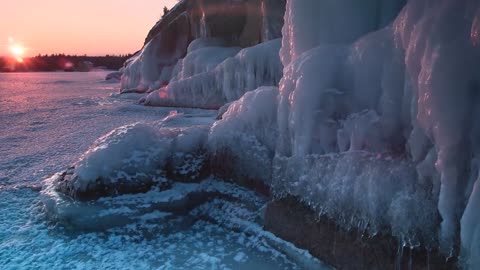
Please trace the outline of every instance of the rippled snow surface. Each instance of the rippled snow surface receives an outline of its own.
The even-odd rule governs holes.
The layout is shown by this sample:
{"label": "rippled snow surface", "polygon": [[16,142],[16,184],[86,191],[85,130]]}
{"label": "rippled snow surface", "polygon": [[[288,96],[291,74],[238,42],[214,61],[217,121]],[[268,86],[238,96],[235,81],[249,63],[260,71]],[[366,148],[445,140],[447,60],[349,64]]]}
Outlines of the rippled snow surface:
{"label": "rippled snow surface", "polygon": [[[289,257],[277,250],[265,238],[265,231],[257,235],[252,228],[249,232],[229,229],[215,218],[179,223],[183,226],[172,226],[166,222],[155,222],[156,218],[164,217],[161,212],[153,211],[124,224],[97,230],[82,230],[57,223],[49,219],[39,195],[39,188],[43,179],[64,169],[77,160],[97,138],[120,126],[137,122],[157,121],[167,115],[172,109],[144,107],[134,103],[139,96],[118,96],[112,93],[117,91],[119,84],[104,82],[105,72],[86,73],[40,73],[0,74],[0,269],[300,269]],[[190,114],[208,114],[213,112],[194,110],[183,111]],[[226,212],[241,212],[223,205],[217,209]],[[202,207],[214,209],[217,202],[211,202],[211,206],[202,206],[194,211],[202,211]],[[140,198],[133,195],[132,200]]]}

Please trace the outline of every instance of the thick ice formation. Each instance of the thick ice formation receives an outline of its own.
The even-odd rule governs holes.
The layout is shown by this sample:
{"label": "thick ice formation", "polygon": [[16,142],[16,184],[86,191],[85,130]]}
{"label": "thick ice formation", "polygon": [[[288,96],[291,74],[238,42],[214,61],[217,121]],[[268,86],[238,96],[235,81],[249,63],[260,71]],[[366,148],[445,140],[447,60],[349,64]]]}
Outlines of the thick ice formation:
{"label": "thick ice formation", "polygon": [[221,40],[202,38],[194,41],[189,45],[188,52],[186,56],[178,62],[173,71],[171,82],[173,82],[187,79],[198,74],[207,72],[212,70],[227,58],[235,56],[241,49],[237,47],[232,47],[216,46],[216,44],[222,44]]}
{"label": "thick ice formation", "polygon": [[[432,142],[434,146],[418,145],[415,140],[409,139],[410,146],[420,152],[436,151],[435,167],[439,175],[441,185],[439,197],[438,208],[443,219],[440,236],[446,245],[451,245],[457,233],[459,224],[466,202],[472,191],[472,184],[478,174],[477,160],[479,131],[476,122],[479,110],[478,82],[479,54],[475,34],[479,13],[479,3],[475,1],[444,1],[440,4],[427,1],[423,3],[411,3],[397,20],[398,30],[394,33],[405,50],[407,74],[412,83],[413,94],[417,103],[413,105],[416,115],[415,123]],[[419,16],[414,13],[420,11],[425,15]],[[470,229],[464,226],[461,231]]]}
{"label": "thick ice formation", "polygon": [[[278,119],[280,137],[277,152],[279,165],[295,168],[295,177],[285,178],[295,182],[286,188],[315,205],[321,205],[338,196],[338,192],[326,193],[326,197],[313,195],[315,189],[307,189],[300,192],[295,191],[296,181],[313,181],[319,188],[328,190],[330,185],[345,187],[363,179],[345,175],[331,179],[325,185],[314,181],[319,177],[331,175],[343,160],[342,156],[350,156],[352,150],[361,150],[373,153],[385,152],[388,156],[399,157],[416,168],[415,173],[400,180],[403,185],[387,184],[379,192],[386,192],[393,198],[397,192],[421,196],[402,206],[393,200],[391,206],[396,209],[418,209],[420,205],[426,205],[425,213],[434,213],[428,206],[436,202],[442,219],[439,237],[445,252],[454,246],[456,235],[461,231],[463,248],[472,254],[480,255],[477,247],[467,240],[475,237],[477,219],[470,209],[478,206],[475,191],[472,195],[472,186],[478,174],[478,145],[479,129],[475,121],[479,108],[478,84],[479,52],[478,47],[479,3],[475,1],[461,1],[451,0],[435,1],[425,0],[409,2],[392,24],[376,32],[370,33],[389,21],[403,1],[378,2],[337,1],[333,4],[326,1],[287,1],[286,21],[281,56],[285,68],[280,87]],[[381,175],[375,177],[371,165],[364,165],[356,175],[370,174],[364,188],[374,188],[382,183]],[[322,163],[323,156],[311,156],[313,164],[297,164],[302,156],[342,152],[348,151],[340,156],[333,154],[332,168]],[[394,228],[398,222],[420,229],[428,224],[419,225],[424,219],[414,221],[407,215],[402,218],[384,221]],[[379,223],[379,218],[369,214],[362,221],[371,225]],[[358,202],[352,204],[357,211],[364,211],[370,207]],[[366,193],[362,188],[344,194],[350,197]],[[369,196],[363,198],[375,205],[383,202]],[[321,210],[332,216],[337,210],[333,207]],[[460,229],[460,221],[469,197],[469,203]],[[383,170],[392,170],[393,166],[384,161]],[[304,165],[307,169],[304,176],[301,171]],[[413,191],[406,187],[413,184]],[[280,169],[278,179],[284,173]],[[309,171],[316,171],[317,177]]]}
{"label": "thick ice formation", "polygon": [[368,32],[376,30],[388,24],[397,15],[405,0],[382,1],[374,0],[357,1],[353,0],[325,1],[308,0],[306,1],[287,1],[285,20],[285,25],[283,29],[282,61],[285,66],[308,50],[320,45],[335,44],[349,44]]}
{"label": "thick ice formation", "polygon": [[[206,47],[190,50],[186,57],[175,67],[174,77],[169,85],[153,92],[146,97],[144,104],[154,106],[169,106],[194,107],[212,109],[217,109],[226,103],[236,100],[245,93],[261,86],[272,86],[277,85],[282,75],[282,66],[278,55],[281,40],[277,39],[244,49],[233,57],[228,57],[231,53],[235,52],[235,48]],[[196,48],[198,44],[192,44],[189,48]],[[217,60],[226,59],[221,63]]]}

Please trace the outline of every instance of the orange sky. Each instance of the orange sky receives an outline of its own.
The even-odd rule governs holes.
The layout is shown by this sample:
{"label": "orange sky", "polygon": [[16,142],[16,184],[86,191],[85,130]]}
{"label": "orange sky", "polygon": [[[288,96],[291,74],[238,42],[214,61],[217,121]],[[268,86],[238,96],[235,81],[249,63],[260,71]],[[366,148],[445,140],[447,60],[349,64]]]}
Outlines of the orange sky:
{"label": "orange sky", "polygon": [[140,49],[147,34],[150,29],[162,14],[164,6],[172,7],[178,0],[28,0],[0,0],[0,55],[10,55],[8,48],[9,38],[13,38],[18,43],[27,48],[25,55],[30,56],[55,53],[96,55],[132,53]]}

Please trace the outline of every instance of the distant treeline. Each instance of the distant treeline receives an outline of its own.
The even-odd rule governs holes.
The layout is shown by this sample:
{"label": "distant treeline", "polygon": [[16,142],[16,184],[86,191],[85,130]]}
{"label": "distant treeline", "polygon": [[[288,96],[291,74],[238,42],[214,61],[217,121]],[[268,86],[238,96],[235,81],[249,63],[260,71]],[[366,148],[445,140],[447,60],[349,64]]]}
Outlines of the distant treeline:
{"label": "distant treeline", "polygon": [[86,71],[90,68],[95,67],[113,70],[117,70],[122,67],[125,61],[133,55],[116,55],[94,56],[85,56],[58,54],[53,54],[51,55],[38,55],[34,57],[19,59],[8,57],[0,57],[0,72],[30,72],[53,71],[63,70],[66,71]]}

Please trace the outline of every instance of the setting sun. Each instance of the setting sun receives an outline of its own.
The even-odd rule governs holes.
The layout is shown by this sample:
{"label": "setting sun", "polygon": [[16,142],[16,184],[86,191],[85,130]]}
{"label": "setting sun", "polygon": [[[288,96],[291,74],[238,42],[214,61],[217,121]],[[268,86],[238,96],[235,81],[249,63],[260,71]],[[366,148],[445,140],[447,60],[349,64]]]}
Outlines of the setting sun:
{"label": "setting sun", "polygon": [[23,56],[25,52],[25,48],[17,44],[9,46],[9,49],[13,56],[19,63],[22,63],[23,61],[22,55]]}
{"label": "setting sun", "polygon": [[16,45],[12,45],[11,47],[10,45],[10,50],[12,54],[16,57],[20,57],[24,54],[25,50],[22,46]]}

